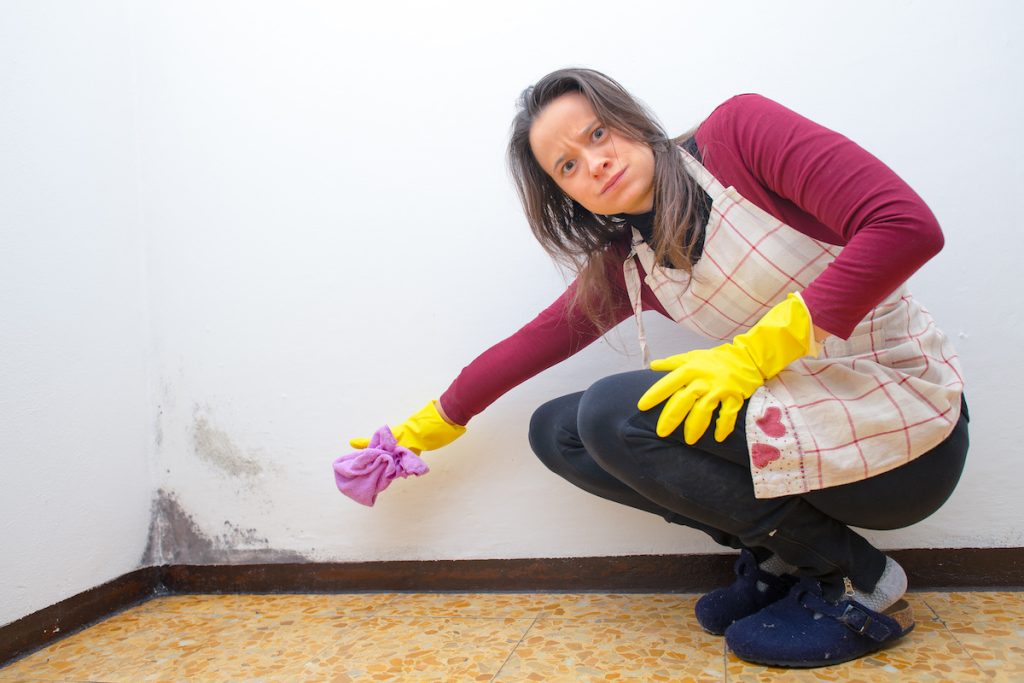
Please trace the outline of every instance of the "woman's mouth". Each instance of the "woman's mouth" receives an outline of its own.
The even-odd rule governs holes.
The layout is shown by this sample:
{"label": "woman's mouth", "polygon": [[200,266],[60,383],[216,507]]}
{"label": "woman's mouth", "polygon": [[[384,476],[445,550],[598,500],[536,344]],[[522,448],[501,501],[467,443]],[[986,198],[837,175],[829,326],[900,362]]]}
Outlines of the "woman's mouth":
{"label": "woman's mouth", "polygon": [[602,195],[612,188],[617,185],[619,181],[629,166],[625,167],[611,178],[603,187],[600,193]]}

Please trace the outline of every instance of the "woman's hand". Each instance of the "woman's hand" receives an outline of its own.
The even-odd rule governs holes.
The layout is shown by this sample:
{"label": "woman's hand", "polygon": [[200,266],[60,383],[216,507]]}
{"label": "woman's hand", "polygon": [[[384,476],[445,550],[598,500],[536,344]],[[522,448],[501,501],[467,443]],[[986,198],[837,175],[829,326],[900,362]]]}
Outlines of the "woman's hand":
{"label": "woman's hand", "polygon": [[[466,431],[465,427],[450,422],[442,413],[439,402],[431,401],[426,406],[399,425],[392,427],[391,431],[400,445],[418,454],[426,450],[435,450],[451,443]],[[359,449],[366,448],[369,444],[369,438],[356,438],[350,440],[350,446]]]}
{"label": "woman's hand", "polygon": [[720,443],[733,431],[738,413],[746,399],[765,381],[745,350],[733,344],[724,344],[710,349],[700,349],[653,361],[650,367],[656,371],[671,371],[661,378],[642,396],[638,404],[639,410],[648,410],[664,401],[665,405],[657,422],[657,434],[662,437],[669,436],[685,419],[684,440],[692,445],[702,436],[709,426],[715,409],[721,405],[714,436]]}
{"label": "woman's hand", "polygon": [[683,437],[686,443],[692,445],[703,435],[709,426],[715,409],[720,407],[714,438],[721,443],[733,430],[739,410],[754,391],[796,359],[816,352],[812,322],[805,304],[798,294],[790,294],[786,299],[768,311],[763,318],[748,331],[734,338],[733,342],[709,349],[700,349],[651,362],[651,370],[670,372],[655,383],[638,401],[638,410],[648,410],[665,401],[665,406],[659,418],[656,431],[659,436],[668,436],[685,421]]}

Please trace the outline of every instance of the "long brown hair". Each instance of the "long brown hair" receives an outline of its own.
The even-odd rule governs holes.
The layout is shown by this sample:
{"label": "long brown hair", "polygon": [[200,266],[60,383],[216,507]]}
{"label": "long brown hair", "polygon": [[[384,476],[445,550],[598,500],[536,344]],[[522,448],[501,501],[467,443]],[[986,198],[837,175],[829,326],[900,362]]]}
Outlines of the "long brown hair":
{"label": "long brown hair", "polygon": [[548,103],[565,93],[576,92],[586,97],[601,123],[628,138],[648,145],[655,153],[653,245],[658,263],[669,263],[675,268],[691,272],[691,255],[702,237],[698,229],[700,186],[686,171],[676,145],[692,136],[692,132],[671,140],[650,111],[610,77],[591,69],[567,68],[550,73],[522,92],[512,126],[507,154],[510,171],[532,232],[552,258],[579,276],[574,302],[593,323],[604,329],[608,328],[611,303],[615,294],[606,275],[609,268],[620,267],[610,246],[628,237],[627,229],[621,222],[593,213],[564,193],[536,161],[529,143],[529,133],[535,119]]}

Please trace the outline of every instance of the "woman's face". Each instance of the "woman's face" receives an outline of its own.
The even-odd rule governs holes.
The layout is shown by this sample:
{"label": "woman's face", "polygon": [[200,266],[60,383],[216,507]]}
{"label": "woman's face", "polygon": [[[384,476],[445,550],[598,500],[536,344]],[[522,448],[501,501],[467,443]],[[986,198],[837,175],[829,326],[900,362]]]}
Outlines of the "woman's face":
{"label": "woman's face", "polygon": [[646,144],[632,140],[605,126],[596,116],[588,100],[580,93],[573,92],[562,95],[548,103],[539,113],[530,129],[529,140],[534,157],[544,170],[566,194],[594,213],[605,215],[620,213],[642,213],[653,209],[654,155]]}

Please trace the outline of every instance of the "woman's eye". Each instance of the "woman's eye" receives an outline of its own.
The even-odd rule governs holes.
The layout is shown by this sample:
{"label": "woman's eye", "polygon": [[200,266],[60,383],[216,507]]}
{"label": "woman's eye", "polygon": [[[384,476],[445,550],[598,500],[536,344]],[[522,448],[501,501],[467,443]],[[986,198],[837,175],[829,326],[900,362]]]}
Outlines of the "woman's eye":
{"label": "woman's eye", "polygon": [[567,174],[571,172],[575,165],[575,161],[570,160],[565,163],[562,167],[562,171],[563,175]]}
{"label": "woman's eye", "polygon": [[606,133],[605,129],[603,127],[599,127],[593,131],[592,136],[593,141],[599,141],[605,137]]}

